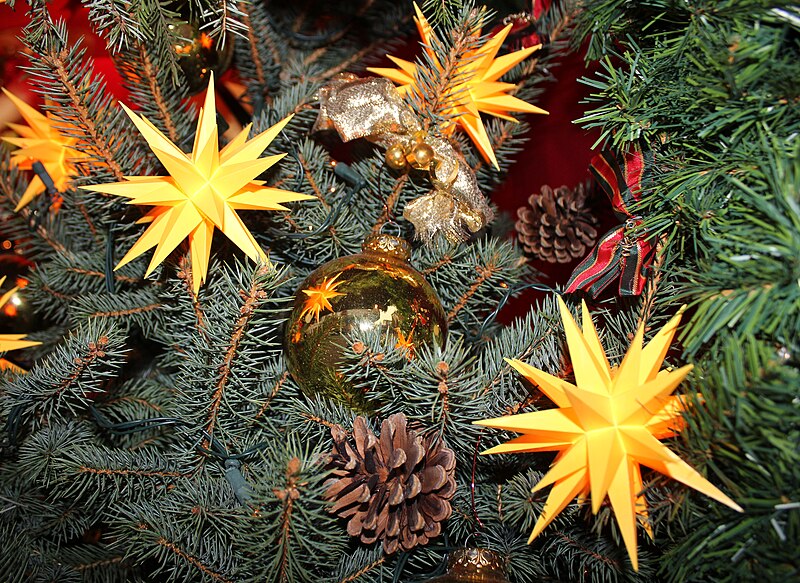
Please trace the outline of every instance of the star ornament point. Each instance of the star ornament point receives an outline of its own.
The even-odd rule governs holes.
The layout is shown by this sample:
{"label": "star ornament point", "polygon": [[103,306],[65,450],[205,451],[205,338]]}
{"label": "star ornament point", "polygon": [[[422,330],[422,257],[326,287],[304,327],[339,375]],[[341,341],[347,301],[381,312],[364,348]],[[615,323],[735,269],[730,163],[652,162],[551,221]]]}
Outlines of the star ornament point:
{"label": "star ornament point", "polygon": [[[452,86],[447,88],[443,101],[452,103],[443,114],[452,117],[452,124],[444,128],[446,133],[454,130],[456,126],[461,127],[470,137],[485,160],[499,167],[488,135],[481,119],[481,112],[510,121],[517,121],[508,114],[513,112],[546,114],[549,113],[508,93],[517,85],[498,81],[502,76],[541,47],[536,45],[497,57],[497,53],[514,25],[510,24],[479,47],[464,54],[457,69]],[[398,90],[402,95],[418,88],[419,70],[422,66],[393,56],[387,56],[399,68],[367,68],[370,72],[386,77],[398,85]],[[423,47],[436,71],[430,71],[430,76],[441,76],[444,68],[433,51],[431,42],[435,33],[415,2],[415,20],[422,41]]]}
{"label": "star ornament point", "polygon": [[[26,334],[0,334],[0,353],[3,353],[24,348],[40,345],[42,342],[26,340]],[[13,301],[14,294],[20,289],[17,285],[0,296],[0,310],[10,301]],[[3,358],[0,358],[0,370],[10,370],[16,373],[25,372],[23,369]],[[5,283],[6,276],[0,277],[0,287]]]}
{"label": "star ornament point", "polygon": [[280,203],[311,199],[315,197],[266,186],[256,178],[285,155],[259,157],[292,117],[287,117],[263,132],[248,139],[252,124],[248,125],[223,148],[219,148],[213,73],[203,107],[200,111],[192,152],[186,154],[148,120],[121,104],[169,175],[165,176],[126,176],[126,181],[83,187],[87,190],[129,198],[129,204],[152,206],[139,222],[148,224],[146,230],[115,268],[119,268],[151,249],[156,248],[145,275],[149,275],[183,240],[188,239],[194,291],[195,295],[207,276],[212,237],[216,227],[253,260],[264,260],[266,256],[236,211],[241,210],[289,210]]}
{"label": "star ornament point", "polygon": [[[34,162],[41,162],[59,192],[67,189],[72,176],[76,175],[75,160],[88,157],[74,148],[79,139],[64,135],[58,128],[68,126],[68,123],[55,117],[49,112],[42,114],[6,89],[2,88],[4,93],[16,107],[27,125],[11,123],[7,125],[18,135],[11,137],[4,137],[3,141],[18,148],[11,153],[11,164],[22,170],[31,170]],[[26,206],[35,198],[46,190],[46,186],[38,176],[34,176],[14,209],[16,213]]]}
{"label": "star ornament point", "polygon": [[650,536],[640,465],[646,466],[685,484],[738,511],[743,509],[658,440],[677,435],[684,424],[682,413],[688,404],[685,397],[671,394],[693,367],[688,365],[675,370],[660,369],[680,320],[680,312],[645,346],[643,342],[643,326],[638,330],[620,366],[613,369],[609,364],[585,303],[582,307],[583,326],[580,330],[563,301],[558,299],[575,376],[573,384],[517,360],[505,359],[517,372],[536,385],[554,402],[557,408],[474,422],[479,425],[521,433],[518,437],[488,450],[482,454],[558,451],[549,471],[534,488],[534,492],[553,486],[531,534],[530,542],[576,497],[591,499],[592,512],[596,514],[604,500],[609,499],[634,569],[638,569],[636,526],[639,519]]}

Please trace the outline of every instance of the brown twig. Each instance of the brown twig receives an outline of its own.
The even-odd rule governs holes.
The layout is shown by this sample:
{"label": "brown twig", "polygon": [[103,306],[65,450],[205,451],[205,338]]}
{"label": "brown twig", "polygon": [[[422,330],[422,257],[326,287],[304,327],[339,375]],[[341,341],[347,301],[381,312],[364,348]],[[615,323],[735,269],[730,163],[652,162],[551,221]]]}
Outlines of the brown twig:
{"label": "brown twig", "polygon": [[57,75],[68,95],[75,111],[79,122],[84,128],[95,151],[98,159],[102,160],[118,181],[123,182],[124,174],[113,154],[113,150],[109,141],[98,129],[92,117],[80,96],[80,91],[73,84],[66,66],[66,61],[69,54],[68,50],[64,49],[57,52],[50,52],[43,56],[42,62],[53,70]]}
{"label": "brown twig", "polygon": [[[556,332],[556,326],[549,326],[542,336],[533,343],[522,353],[515,358],[519,359],[524,359],[530,355],[549,337]],[[500,377],[510,370],[511,366],[507,363],[505,363],[490,382],[486,385],[481,394],[484,395],[491,391],[499,383]],[[526,406],[527,398],[526,400],[516,406],[511,408],[506,409],[518,411]]]}
{"label": "brown twig", "polygon": [[96,243],[101,243],[100,238],[99,240],[97,230],[88,212],[83,204],[78,203],[76,205],[83,217],[86,222],[89,229]]}
{"label": "brown twig", "polygon": [[152,471],[121,469],[93,468],[82,465],[77,469],[80,473],[96,475],[113,476],[128,476],[151,477],[172,478],[187,477],[191,474],[171,471]]}
{"label": "brown twig", "polygon": [[662,252],[666,243],[666,236],[662,236],[656,245],[655,254],[655,258],[651,268],[652,270],[652,275],[649,279],[647,288],[644,294],[642,305],[642,309],[637,324],[637,328],[645,326],[651,315],[654,304],[654,300],[662,275],[661,269],[665,260],[665,253]]}
{"label": "brown twig", "polygon": [[159,114],[159,118],[162,120],[168,136],[173,143],[177,143],[181,140],[171,116],[170,110],[165,101],[155,73],[155,68],[151,60],[143,43],[139,43],[138,48],[143,67],[144,73],[148,81],[149,87]]}
{"label": "brown twig", "polygon": [[477,266],[475,270],[479,273],[477,278],[470,287],[461,297],[454,307],[447,315],[448,322],[451,322],[461,309],[463,309],[469,300],[486,281],[494,275],[497,268],[495,264],[490,263],[484,267],[485,266]]}
{"label": "brown twig", "polygon": [[[4,171],[0,173],[0,180],[2,184],[2,188],[9,201],[15,206],[19,201],[17,194],[10,180],[12,172]],[[36,229],[36,233],[57,252],[63,254],[69,254],[64,246],[59,242],[51,238],[49,232],[40,224]],[[31,211],[27,206],[19,211],[27,223],[31,225]]]}
{"label": "brown twig", "polygon": [[380,232],[381,227],[394,215],[394,207],[396,206],[401,193],[404,186],[408,180],[408,175],[404,174],[398,178],[389,197],[386,199],[383,210],[375,224],[373,225],[372,234],[376,234]]}
{"label": "brown twig", "polygon": [[556,535],[568,544],[573,546],[590,555],[597,560],[601,561],[617,569],[619,568],[619,563],[609,557],[600,554],[586,547],[575,540],[569,537],[561,531],[557,531]]}
{"label": "brown twig", "polygon": [[288,371],[284,371],[284,372],[279,378],[276,382],[269,396],[262,405],[257,413],[254,418],[254,421],[257,420],[265,413],[272,401],[278,393],[287,379],[288,379],[289,373]]}
{"label": "brown twig", "polygon": [[[266,297],[266,293],[260,289],[260,285],[257,281],[253,281],[249,290],[241,293],[244,301],[239,311],[239,316],[234,326],[233,332],[226,349],[223,362],[218,371],[219,376],[214,391],[207,416],[205,430],[207,435],[212,436],[226,387],[231,374],[233,364],[248,325],[254,314],[259,303]],[[264,265],[258,273],[262,274],[268,268]]]}
{"label": "brown twig", "polygon": [[453,259],[449,254],[446,254],[438,261],[432,265],[420,271],[423,275],[427,275],[436,271],[442,267],[451,263]]}
{"label": "brown twig", "polygon": [[[67,267],[65,271],[85,276],[101,278],[105,278],[106,274],[102,272],[74,267]],[[132,284],[139,283],[142,279],[119,275],[114,275],[114,280]]]}
{"label": "brown twig", "polygon": [[42,284],[39,289],[49,294],[58,299],[63,301],[67,301],[75,297],[74,295],[69,295],[55,290],[47,284]]}
{"label": "brown twig", "polygon": [[367,565],[363,567],[359,570],[339,581],[339,583],[351,583],[355,581],[375,568],[379,566],[385,562],[385,556],[381,556],[380,558]]}
{"label": "brown twig", "polygon": [[183,283],[185,289],[190,296],[195,315],[196,320],[195,329],[208,341],[206,330],[205,316],[201,306],[193,289],[191,265],[187,256],[183,255],[179,261],[179,268],[177,272],[177,276]]}
{"label": "brown twig", "polygon": [[203,564],[201,560],[187,553],[178,547],[176,544],[169,541],[163,537],[160,537],[155,543],[169,550],[182,559],[186,561],[195,567],[208,577],[212,578],[213,580],[225,583],[233,583],[233,581],[220,574]]}
{"label": "brown twig", "polygon": [[[333,47],[340,40],[350,31],[356,19],[365,13],[373,4],[375,0],[366,0],[352,16],[349,22],[328,39],[326,39],[325,45],[314,51],[304,60],[304,64],[307,66],[318,60]],[[363,57],[371,52],[381,45],[380,41],[376,41],[352,55],[336,66],[316,76],[311,79],[317,81],[326,79],[340,72],[347,70],[352,64],[360,61]]]}
{"label": "brown twig", "polygon": [[280,575],[277,580],[282,581],[287,580],[285,576],[288,560],[288,551],[289,541],[292,535],[291,526],[294,501],[300,498],[300,491],[298,486],[305,485],[299,482],[299,476],[301,468],[301,463],[298,457],[294,457],[288,462],[287,469],[285,473],[286,479],[286,488],[282,490],[274,490],[273,492],[279,500],[283,501],[284,509],[281,518],[281,545]]}
{"label": "brown twig", "polygon": [[309,413],[301,413],[301,415],[310,421],[317,423],[326,427],[332,429],[339,426],[339,425],[330,421],[326,420],[322,418]]}
{"label": "brown twig", "polygon": [[100,560],[89,563],[86,563],[75,565],[72,567],[78,571],[84,571],[93,569],[98,567],[120,563],[124,560],[124,556],[117,556],[109,559]]}
{"label": "brown twig", "polygon": [[[492,147],[493,151],[497,151],[512,136],[511,127],[516,124],[513,122],[506,122],[502,124],[502,131],[499,135],[496,140],[492,142]],[[477,163],[473,167],[473,171],[476,175],[486,162],[483,157],[479,157]]]}
{"label": "brown twig", "polygon": [[[361,49],[335,66],[309,78],[309,81],[316,82],[324,81],[334,76],[351,68],[353,64],[358,63],[365,57],[383,45],[385,41],[378,42],[376,41]],[[328,49],[326,48],[321,48],[309,55],[306,60],[308,65],[319,59]]]}
{"label": "brown twig", "polygon": [[108,336],[101,336],[96,342],[92,341],[88,343],[89,352],[86,356],[76,358],[73,362],[75,367],[70,375],[63,381],[59,384],[54,393],[54,396],[59,394],[69,389],[92,363],[96,360],[106,355],[105,349],[109,342]]}
{"label": "brown twig", "polygon": [[104,317],[109,317],[113,318],[148,312],[161,308],[164,305],[160,303],[155,303],[144,306],[122,310],[103,312],[96,312],[90,315],[89,318]]}
{"label": "brown twig", "polygon": [[264,71],[264,67],[257,49],[258,44],[265,43],[271,54],[275,63],[279,63],[280,59],[280,55],[268,35],[267,38],[256,39],[251,21],[250,14],[247,9],[249,3],[239,2],[237,5],[239,10],[242,15],[242,22],[246,27],[250,51],[250,57],[255,69],[257,81],[261,87],[266,87],[266,76]]}
{"label": "brown twig", "polygon": [[305,176],[316,196],[327,210],[331,207],[327,202],[319,186],[314,178],[307,161],[301,152],[297,151],[297,158],[301,165]]}
{"label": "brown twig", "polygon": [[[475,40],[474,31],[460,31],[449,50],[441,69],[436,76],[437,82],[425,94],[434,96],[432,101],[426,102],[423,95],[417,91],[411,92],[411,97],[417,101],[421,111],[429,110],[434,115],[439,115],[448,108],[447,103],[453,99],[452,92],[455,86],[466,81],[464,74],[461,70],[463,63],[463,56]],[[425,116],[423,129],[427,130],[433,122],[431,116]]]}

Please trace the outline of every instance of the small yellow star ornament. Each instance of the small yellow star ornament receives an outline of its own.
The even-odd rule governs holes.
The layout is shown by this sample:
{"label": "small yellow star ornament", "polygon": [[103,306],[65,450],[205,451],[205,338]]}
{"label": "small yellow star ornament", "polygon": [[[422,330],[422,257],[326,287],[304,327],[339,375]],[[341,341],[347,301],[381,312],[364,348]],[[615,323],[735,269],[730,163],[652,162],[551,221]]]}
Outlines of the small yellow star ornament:
{"label": "small yellow star ornament", "polygon": [[[19,148],[12,152],[11,163],[22,170],[31,170],[34,161],[40,161],[53,181],[57,190],[62,191],[66,189],[72,176],[76,173],[73,161],[87,156],[72,147],[78,142],[77,138],[64,136],[57,128],[69,125],[48,113],[43,115],[4,88],[5,95],[13,102],[28,125],[7,124],[19,136],[2,138],[8,143]],[[20,210],[30,203],[34,198],[47,189],[38,176],[34,176],[22,196],[14,211]]]}
{"label": "small yellow star ornament", "polygon": [[583,329],[579,329],[563,301],[558,299],[576,381],[575,385],[516,360],[506,359],[525,378],[538,386],[559,408],[474,422],[481,425],[524,434],[483,454],[558,451],[550,470],[532,490],[537,491],[551,485],[552,489],[530,537],[529,543],[578,495],[583,499],[590,495],[594,514],[608,495],[634,569],[638,570],[636,526],[638,513],[643,519],[645,530],[652,536],[647,522],[640,463],[685,484],[740,512],[740,507],[658,440],[675,435],[683,426],[681,414],[686,404],[683,397],[670,395],[693,367],[688,365],[676,370],[659,370],[680,321],[680,312],[643,348],[643,325],[639,328],[620,366],[611,368],[584,302],[583,309]]}
{"label": "small yellow star ornament", "polygon": [[88,190],[130,198],[130,204],[153,206],[139,222],[150,224],[141,237],[117,265],[118,269],[155,246],[155,251],[145,275],[149,275],[185,238],[189,239],[194,294],[198,291],[207,276],[212,238],[215,226],[253,260],[267,257],[238,215],[236,210],[289,210],[280,203],[314,198],[307,195],[264,186],[264,181],[253,180],[286,154],[259,158],[261,154],[292,117],[288,117],[248,141],[250,123],[223,148],[219,150],[213,74],[212,74],[203,107],[200,112],[192,154],[184,153],[150,122],[122,105],[170,176],[127,176],[127,181],[83,187]]}
{"label": "small yellow star ornament", "polygon": [[[499,82],[499,78],[542,46],[538,45],[526,48],[498,57],[497,54],[513,25],[509,24],[480,47],[463,55],[452,78],[456,80],[453,85],[447,88],[440,101],[453,103],[443,114],[453,118],[453,125],[441,129],[447,134],[452,133],[457,125],[462,127],[473,141],[483,157],[497,168],[498,164],[485,128],[479,115],[483,112],[510,121],[517,121],[508,112],[537,113],[547,112],[507,93],[516,88],[516,84]],[[399,85],[398,90],[402,95],[417,87],[419,65],[405,60],[387,55],[400,68],[367,68],[370,72],[386,77]],[[431,41],[435,33],[415,2],[415,21],[426,53],[436,69],[429,74],[434,78],[444,75],[444,68],[433,51]],[[481,35],[478,29],[476,36]]]}
{"label": "small yellow star ornament", "polygon": [[[35,346],[41,344],[40,342],[25,340],[25,334],[0,334],[0,354],[14,350]],[[0,370],[11,370],[14,372],[25,372],[23,369],[3,358],[0,358]],[[19,289],[19,287],[14,287],[3,294],[0,298],[0,310],[4,307]],[[0,278],[0,287],[5,283],[6,275]]]}

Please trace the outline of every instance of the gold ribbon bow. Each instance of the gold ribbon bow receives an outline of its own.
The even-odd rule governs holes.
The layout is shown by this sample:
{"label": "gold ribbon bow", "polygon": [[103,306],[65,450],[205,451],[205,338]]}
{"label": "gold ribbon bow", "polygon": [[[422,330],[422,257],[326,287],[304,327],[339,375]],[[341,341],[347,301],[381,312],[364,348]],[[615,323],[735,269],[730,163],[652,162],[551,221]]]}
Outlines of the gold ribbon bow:
{"label": "gold ribbon bow", "polygon": [[464,241],[484,227],[494,216],[481,192],[474,173],[464,158],[448,140],[430,135],[423,131],[423,125],[388,79],[371,77],[360,78],[350,73],[335,78],[320,90],[320,113],[313,130],[335,129],[344,142],[362,137],[385,148],[399,146],[409,151],[421,140],[433,150],[433,160],[425,169],[429,170],[434,189],[426,195],[416,198],[406,205],[402,215],[414,225],[417,237],[429,244],[439,231],[451,242]]}

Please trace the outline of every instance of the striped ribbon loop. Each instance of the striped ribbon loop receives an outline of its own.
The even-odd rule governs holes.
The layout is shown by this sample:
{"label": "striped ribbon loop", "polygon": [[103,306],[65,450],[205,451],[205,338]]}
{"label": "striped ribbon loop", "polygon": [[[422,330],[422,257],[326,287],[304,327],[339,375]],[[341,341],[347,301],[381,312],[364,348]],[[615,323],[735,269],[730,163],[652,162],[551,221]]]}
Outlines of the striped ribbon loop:
{"label": "striped ribbon loop", "polygon": [[598,183],[609,198],[615,214],[624,224],[609,231],[600,239],[591,253],[576,267],[567,284],[566,293],[585,290],[595,297],[619,277],[619,294],[626,296],[642,294],[646,279],[646,270],[652,262],[655,248],[639,228],[642,221],[628,209],[641,199],[643,188],[651,181],[654,157],[651,150],[644,151],[639,144],[632,144],[627,152],[621,158],[609,149],[591,159],[590,169]]}

